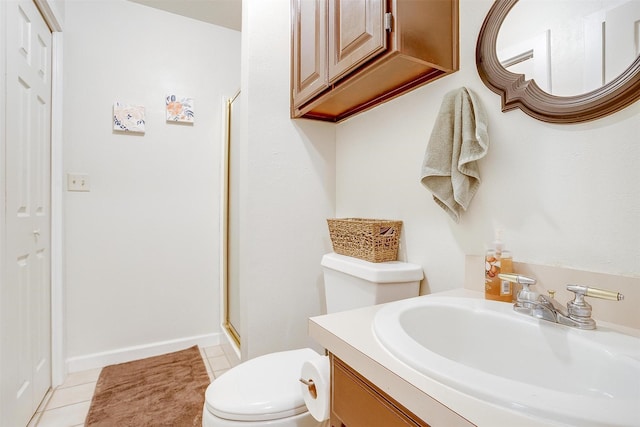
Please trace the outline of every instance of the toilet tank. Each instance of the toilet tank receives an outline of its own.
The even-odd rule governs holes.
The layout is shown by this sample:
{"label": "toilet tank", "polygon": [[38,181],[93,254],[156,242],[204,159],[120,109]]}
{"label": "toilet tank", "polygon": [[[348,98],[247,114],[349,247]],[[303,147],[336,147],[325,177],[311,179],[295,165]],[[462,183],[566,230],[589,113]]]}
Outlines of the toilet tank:
{"label": "toilet tank", "polygon": [[356,308],[384,303],[406,298],[414,297],[419,295],[419,284],[423,277],[422,266],[398,261],[375,263],[334,253],[330,253],[323,256],[321,264],[323,268],[326,300],[327,313],[331,313]]}

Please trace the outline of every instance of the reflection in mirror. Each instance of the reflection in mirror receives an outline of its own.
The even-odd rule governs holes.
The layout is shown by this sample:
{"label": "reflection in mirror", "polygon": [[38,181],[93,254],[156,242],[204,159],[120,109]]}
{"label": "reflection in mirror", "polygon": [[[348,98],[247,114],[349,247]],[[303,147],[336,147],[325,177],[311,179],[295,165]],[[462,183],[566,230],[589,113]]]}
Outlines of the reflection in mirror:
{"label": "reflection in mirror", "polygon": [[547,93],[562,96],[578,95],[595,90],[622,74],[640,54],[640,0],[520,0],[513,7],[500,27],[496,47],[499,62],[510,72],[524,74],[526,79],[534,79],[538,86]]}

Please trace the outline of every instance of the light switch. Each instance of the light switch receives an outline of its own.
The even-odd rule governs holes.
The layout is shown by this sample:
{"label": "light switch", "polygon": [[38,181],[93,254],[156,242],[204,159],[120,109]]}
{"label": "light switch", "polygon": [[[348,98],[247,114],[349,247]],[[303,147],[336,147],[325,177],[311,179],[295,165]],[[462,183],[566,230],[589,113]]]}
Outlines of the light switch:
{"label": "light switch", "polygon": [[89,176],[86,174],[76,174],[69,173],[67,176],[67,191],[73,191],[86,192],[90,191],[90,187]]}

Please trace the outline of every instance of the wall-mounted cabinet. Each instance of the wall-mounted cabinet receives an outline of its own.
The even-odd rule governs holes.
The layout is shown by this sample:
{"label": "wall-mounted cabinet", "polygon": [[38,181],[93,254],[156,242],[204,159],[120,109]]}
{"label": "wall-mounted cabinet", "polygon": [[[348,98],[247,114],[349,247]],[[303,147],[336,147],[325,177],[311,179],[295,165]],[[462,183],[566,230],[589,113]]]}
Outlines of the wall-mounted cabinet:
{"label": "wall-mounted cabinet", "polygon": [[458,0],[292,0],[292,39],[291,114],[295,119],[300,117],[337,122],[398,96],[417,87],[458,70]]}

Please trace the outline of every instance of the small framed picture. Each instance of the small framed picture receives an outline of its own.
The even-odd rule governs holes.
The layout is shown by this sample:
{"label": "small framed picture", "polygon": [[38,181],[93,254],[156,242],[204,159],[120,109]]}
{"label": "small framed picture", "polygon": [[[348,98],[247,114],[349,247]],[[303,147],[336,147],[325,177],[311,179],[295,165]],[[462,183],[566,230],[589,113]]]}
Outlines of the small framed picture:
{"label": "small framed picture", "polygon": [[194,103],[192,98],[179,97],[175,95],[168,95],[166,98],[166,122],[194,123]]}
{"label": "small framed picture", "polygon": [[115,102],[113,108],[113,130],[121,132],[145,133],[145,107],[143,106],[126,104],[119,102]]}

